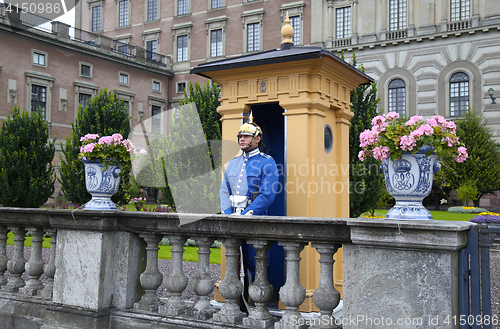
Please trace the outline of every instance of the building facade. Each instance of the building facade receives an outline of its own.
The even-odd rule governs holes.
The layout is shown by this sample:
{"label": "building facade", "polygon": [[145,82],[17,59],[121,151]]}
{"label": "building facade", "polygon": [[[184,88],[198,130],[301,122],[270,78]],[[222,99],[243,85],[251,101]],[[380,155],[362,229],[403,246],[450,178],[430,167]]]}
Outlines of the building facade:
{"label": "building facade", "polygon": [[188,81],[204,83],[203,78],[189,74],[190,69],[203,62],[228,58],[278,48],[282,39],[279,32],[288,10],[294,31],[293,41],[299,46],[318,45],[335,53],[343,52],[348,62],[355,53],[358,62],[364,66],[367,73],[377,81],[381,109],[395,111],[408,116],[416,114],[427,116],[438,114],[451,118],[460,117],[470,108],[484,114],[495,134],[500,137],[500,107],[493,101],[500,93],[500,2],[496,0],[310,0],[294,1],[272,0],[119,0],[115,1],[87,0],[78,4],[76,14],[76,26],[108,36],[114,40],[166,54],[172,58],[172,69],[175,75],[171,86],[172,106],[182,97]]}
{"label": "building facade", "polygon": [[87,107],[89,99],[98,94],[101,88],[115,89],[127,106],[133,128],[145,120],[150,125],[145,128],[147,134],[156,128],[149,118],[166,109],[169,102],[168,88],[172,74],[167,57],[154,53],[162,61],[148,62],[147,51],[138,47],[131,49],[133,56],[128,56],[112,48],[111,39],[72,28],[65,24],[56,22],[33,29],[31,22],[40,17],[6,11],[6,7],[0,4],[0,46],[2,50],[0,58],[0,119],[6,119],[14,105],[29,111],[40,111],[48,122],[50,127],[50,138],[57,138],[56,149],[60,150],[60,141],[64,142],[72,130],[71,124],[75,121],[79,106]]}

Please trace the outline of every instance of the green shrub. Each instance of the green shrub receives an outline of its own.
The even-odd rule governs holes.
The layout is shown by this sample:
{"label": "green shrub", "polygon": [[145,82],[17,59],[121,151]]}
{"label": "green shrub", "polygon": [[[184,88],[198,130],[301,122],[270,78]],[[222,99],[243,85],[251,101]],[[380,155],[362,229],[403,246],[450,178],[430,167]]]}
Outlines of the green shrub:
{"label": "green shrub", "polygon": [[470,202],[477,199],[478,197],[479,192],[476,186],[476,185],[475,181],[469,180],[465,182],[456,190],[458,199],[465,205],[469,205]]}
{"label": "green shrub", "polygon": [[[115,90],[108,93],[106,89],[101,89],[100,94],[92,98],[87,108],[79,107],[77,119],[72,126],[73,130],[72,135],[67,137],[65,145],[61,145],[64,156],[61,161],[58,180],[61,184],[62,190],[67,199],[76,204],[83,205],[91,199],[91,195],[87,191],[85,186],[84,171],[84,165],[78,157],[82,143],[79,139],[89,133],[98,134],[101,136],[109,136],[115,133],[119,133],[123,136],[128,136],[130,132],[130,125],[129,121],[128,110],[121,99],[117,95]],[[130,170],[122,170],[120,185],[118,192],[112,197],[112,201],[118,204],[126,204],[129,199]]]}
{"label": "green shrub", "polygon": [[16,107],[2,124],[0,135],[0,202],[3,206],[14,207],[26,207],[37,208],[44,204],[54,192],[55,177],[52,162],[55,152],[54,140],[49,142],[49,125],[38,112],[29,113]]}
{"label": "green shrub", "polygon": [[457,213],[474,213],[489,212],[486,209],[477,207],[465,207],[460,206],[456,207],[450,207],[448,210],[448,212]]}

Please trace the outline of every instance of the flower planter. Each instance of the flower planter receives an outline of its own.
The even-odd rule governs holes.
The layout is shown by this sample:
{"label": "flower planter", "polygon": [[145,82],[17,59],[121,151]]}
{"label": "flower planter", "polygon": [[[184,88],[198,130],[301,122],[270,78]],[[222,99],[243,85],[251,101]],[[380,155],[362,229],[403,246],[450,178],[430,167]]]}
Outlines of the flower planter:
{"label": "flower planter", "polygon": [[393,161],[388,158],[382,161],[381,167],[385,176],[385,182],[388,193],[395,198],[396,202],[395,206],[389,210],[385,218],[386,219],[413,220],[433,220],[431,213],[422,204],[423,199],[430,194],[432,188],[433,176],[440,168],[436,155],[425,156],[425,152],[431,149],[427,147],[422,147],[416,154],[408,153],[403,153],[401,157]]}
{"label": "flower planter", "polygon": [[85,182],[87,191],[92,195],[92,199],[84,205],[83,209],[88,210],[117,210],[117,207],[115,203],[111,201],[111,197],[118,191],[120,180],[120,168],[115,165],[110,165],[106,166],[98,161],[93,161],[82,159],[85,167]]}

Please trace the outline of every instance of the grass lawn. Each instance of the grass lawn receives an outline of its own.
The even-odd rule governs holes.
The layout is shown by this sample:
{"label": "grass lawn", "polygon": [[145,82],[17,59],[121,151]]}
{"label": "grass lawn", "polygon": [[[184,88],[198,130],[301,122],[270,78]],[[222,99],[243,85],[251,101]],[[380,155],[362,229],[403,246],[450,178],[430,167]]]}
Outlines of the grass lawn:
{"label": "grass lawn", "polygon": [[[446,211],[434,211],[430,210],[431,214],[435,220],[461,221],[468,221],[472,218],[476,216],[478,214],[462,213],[453,213]],[[384,216],[387,214],[388,210],[384,209],[376,209],[375,214]]]}
{"label": "grass lawn", "polygon": [[[197,262],[198,258],[197,247],[184,247],[185,250],[183,256],[183,261],[188,261]],[[210,263],[215,264],[221,264],[221,249],[217,248],[211,248]],[[158,258],[161,259],[171,259],[172,255],[171,250],[172,246],[165,246],[160,245],[160,247]],[[7,244],[13,246],[14,244],[13,237],[14,239],[14,234],[9,231],[8,236]],[[43,248],[50,248],[50,242],[51,238],[44,238],[43,245],[42,243]],[[24,246],[32,247],[32,237],[26,237]]]}

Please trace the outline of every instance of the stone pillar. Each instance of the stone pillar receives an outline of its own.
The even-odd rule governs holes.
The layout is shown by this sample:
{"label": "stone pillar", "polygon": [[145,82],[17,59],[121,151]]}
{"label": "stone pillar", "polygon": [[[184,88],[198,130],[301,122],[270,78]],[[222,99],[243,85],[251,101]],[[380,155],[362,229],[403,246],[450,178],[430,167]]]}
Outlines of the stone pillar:
{"label": "stone pillar", "polygon": [[[351,229],[351,243],[344,244],[344,272],[343,319],[360,319],[354,322],[347,322],[343,324],[343,329],[370,329],[374,327],[373,323],[362,321],[370,318],[379,320],[383,317],[386,324],[389,318],[394,325],[398,319],[412,319],[411,328],[421,327],[447,329],[458,328],[453,321],[444,322],[443,313],[451,319],[460,317],[458,287],[459,280],[458,263],[459,250],[466,246],[468,232],[472,223],[464,222],[432,221],[404,221],[388,220],[380,221],[357,219],[350,219],[347,223]],[[439,319],[437,326],[429,325],[431,319]]]}
{"label": "stone pillar", "polygon": [[255,259],[256,263],[255,274],[255,280],[249,287],[248,291],[250,298],[255,302],[255,307],[249,311],[249,316],[243,319],[243,324],[253,328],[268,328],[278,320],[271,314],[265,305],[271,300],[273,293],[273,286],[268,282],[267,275],[267,270],[268,252],[274,242],[268,241],[256,240],[246,241],[252,245],[256,252]]}
{"label": "stone pillar", "polygon": [[43,240],[43,236],[44,232],[42,228],[38,227],[27,228],[31,234],[32,238],[32,245],[31,256],[29,260],[25,266],[26,271],[29,276],[29,279],[26,284],[22,291],[24,295],[29,295],[33,296],[38,294],[38,291],[40,291],[44,288],[43,284],[40,280],[40,277],[43,273],[42,246]]}
{"label": "stone pillar", "polygon": [[7,283],[7,279],[4,274],[7,269],[7,265],[8,259],[6,255],[6,247],[7,235],[8,231],[6,226],[0,226],[0,287],[6,284]]}
{"label": "stone pillar", "polygon": [[172,265],[170,273],[166,277],[165,282],[167,290],[170,292],[170,296],[167,301],[164,308],[160,309],[160,313],[172,316],[176,316],[184,314],[186,307],[185,303],[181,295],[187,286],[188,282],[188,278],[183,272],[182,267],[184,247],[183,247],[188,237],[184,236],[168,235],[167,237],[172,245]]}
{"label": "stone pillar", "polygon": [[224,279],[220,282],[219,289],[221,296],[225,298],[225,302],[220,311],[214,314],[213,319],[219,322],[234,324],[240,323],[246,315],[245,313],[241,312],[237,302],[238,298],[241,297],[243,290],[243,283],[239,280],[238,273],[238,269],[239,249],[241,245],[241,240],[229,238],[222,241],[226,249],[226,270]]}
{"label": "stone pillar", "polygon": [[147,254],[146,270],[140,275],[140,280],[142,287],[146,290],[140,301],[134,304],[134,309],[139,310],[153,312],[157,312],[160,303],[160,299],[156,293],[157,288],[162,284],[162,275],[158,268],[158,251],[159,249],[158,244],[161,240],[162,236],[158,234],[140,234],[139,236],[144,239],[147,244],[146,250]]}
{"label": "stone pillar", "polygon": [[43,290],[39,292],[40,296],[45,298],[52,299],[53,293],[54,281],[54,277],[56,269],[55,263],[56,251],[56,247],[57,231],[50,227],[47,231],[51,239],[50,244],[49,259],[48,263],[44,264],[43,268],[43,272],[48,280]]}
{"label": "stone pillar", "polygon": [[22,227],[17,226],[10,228],[14,234],[14,253],[12,258],[7,263],[7,268],[11,276],[7,284],[1,289],[6,292],[17,293],[19,289],[25,286],[25,283],[21,276],[24,273],[26,261],[24,257],[24,246],[25,236],[26,230]]}
{"label": "stone pillar", "polygon": [[211,278],[209,268],[210,248],[213,243],[214,239],[207,237],[200,236],[194,238],[199,249],[198,252],[198,266],[197,273],[191,284],[193,289],[197,296],[196,304],[189,310],[189,315],[200,320],[206,320],[212,317],[216,310],[211,305],[208,299],[208,295],[214,290],[214,280]]}
{"label": "stone pillar", "polygon": [[320,272],[320,280],[319,287],[313,292],[313,299],[315,304],[320,310],[320,316],[311,328],[320,329],[341,329],[341,326],[335,324],[335,319],[332,315],[333,310],[337,307],[340,301],[340,293],[335,289],[333,277],[333,257],[341,245],[330,244],[326,243],[312,243],[312,247],[316,249],[320,255],[320,263],[321,267]]}
{"label": "stone pillar", "polygon": [[297,308],[304,302],[306,295],[306,291],[300,282],[300,254],[306,243],[290,242],[279,242],[279,245],[283,246],[286,252],[286,280],[285,285],[280,288],[279,294],[281,299],[286,306],[286,310],[280,321],[275,323],[274,328],[277,329],[304,329],[309,327],[304,322],[300,322],[304,324],[298,324],[301,317],[301,315]]}

